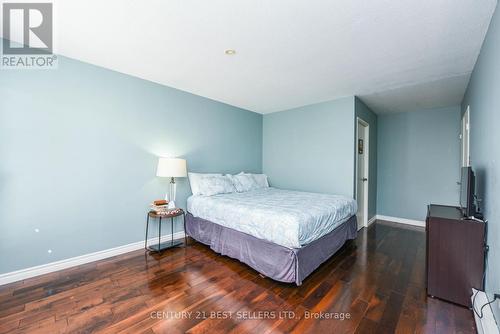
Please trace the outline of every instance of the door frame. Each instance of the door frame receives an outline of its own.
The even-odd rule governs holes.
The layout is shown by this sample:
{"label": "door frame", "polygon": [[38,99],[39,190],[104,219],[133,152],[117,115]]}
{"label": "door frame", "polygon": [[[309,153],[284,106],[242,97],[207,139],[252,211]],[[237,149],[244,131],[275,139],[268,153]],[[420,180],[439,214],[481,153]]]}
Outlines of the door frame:
{"label": "door frame", "polygon": [[364,196],[363,201],[364,206],[362,227],[368,227],[368,219],[369,191],[369,143],[370,127],[369,123],[360,117],[356,117],[355,154],[355,179],[356,201],[358,198],[358,166],[359,162],[358,145],[358,137],[360,124],[365,128],[364,151],[363,157],[364,159],[364,173],[367,177],[368,181],[363,183]]}
{"label": "door frame", "polygon": [[467,106],[465,113],[462,115],[461,124],[461,137],[460,135],[461,143],[461,167],[466,167],[470,166],[470,106]]}

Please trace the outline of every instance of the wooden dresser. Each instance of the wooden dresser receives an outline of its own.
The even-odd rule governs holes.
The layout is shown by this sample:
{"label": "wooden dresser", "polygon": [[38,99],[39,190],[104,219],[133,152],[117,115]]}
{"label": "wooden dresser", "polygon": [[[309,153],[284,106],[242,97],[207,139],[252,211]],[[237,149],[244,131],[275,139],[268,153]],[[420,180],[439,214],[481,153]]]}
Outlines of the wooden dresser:
{"label": "wooden dresser", "polygon": [[483,290],[483,277],[485,261],[485,236],[486,228],[485,223],[473,220],[464,219],[458,207],[437,205],[431,204],[428,208],[426,223],[427,249],[427,294],[431,296],[469,307],[471,307],[471,300],[472,288]]}

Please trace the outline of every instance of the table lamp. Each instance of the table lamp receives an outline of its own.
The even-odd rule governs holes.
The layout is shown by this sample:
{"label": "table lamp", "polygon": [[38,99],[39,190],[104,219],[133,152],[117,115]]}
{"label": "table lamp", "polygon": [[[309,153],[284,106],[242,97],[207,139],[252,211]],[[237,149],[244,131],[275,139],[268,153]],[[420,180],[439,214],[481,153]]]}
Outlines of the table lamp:
{"label": "table lamp", "polygon": [[169,201],[168,208],[171,209],[175,208],[176,188],[175,177],[186,177],[187,175],[186,160],[182,159],[174,158],[168,158],[160,157],[158,163],[156,176],[161,177],[169,177],[171,178],[169,187],[169,191],[166,195],[165,199]]}

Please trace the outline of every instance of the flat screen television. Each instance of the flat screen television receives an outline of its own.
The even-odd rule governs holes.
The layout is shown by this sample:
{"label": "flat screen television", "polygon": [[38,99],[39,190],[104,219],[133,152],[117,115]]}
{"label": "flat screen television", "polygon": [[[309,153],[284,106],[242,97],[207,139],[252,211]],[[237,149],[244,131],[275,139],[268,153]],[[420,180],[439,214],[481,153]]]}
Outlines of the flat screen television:
{"label": "flat screen television", "polygon": [[475,183],[475,177],[471,167],[462,167],[461,172],[461,178],[460,201],[460,205],[464,217],[473,217],[476,213],[474,201]]}

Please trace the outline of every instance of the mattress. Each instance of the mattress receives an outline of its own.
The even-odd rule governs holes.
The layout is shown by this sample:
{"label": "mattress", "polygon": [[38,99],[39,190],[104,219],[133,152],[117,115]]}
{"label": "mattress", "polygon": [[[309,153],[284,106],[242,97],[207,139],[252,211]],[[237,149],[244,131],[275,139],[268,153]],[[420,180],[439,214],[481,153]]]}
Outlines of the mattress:
{"label": "mattress", "polygon": [[284,190],[270,187],[241,193],[222,194],[211,196],[192,196],[188,198],[187,209],[194,217],[201,218],[212,222],[288,248],[299,248],[327,234],[356,214],[357,205],[355,200],[344,196]]}

